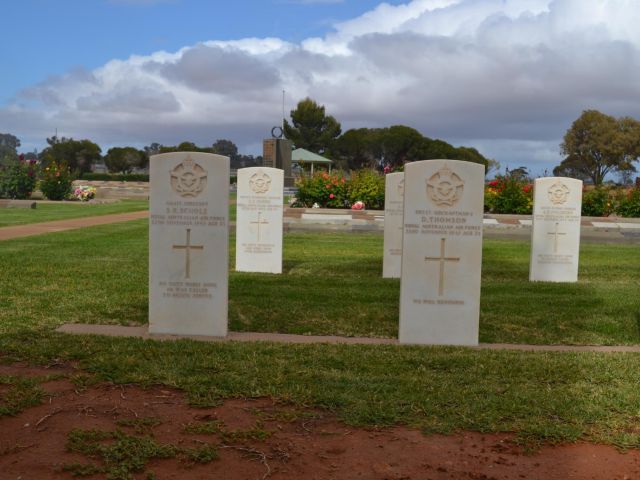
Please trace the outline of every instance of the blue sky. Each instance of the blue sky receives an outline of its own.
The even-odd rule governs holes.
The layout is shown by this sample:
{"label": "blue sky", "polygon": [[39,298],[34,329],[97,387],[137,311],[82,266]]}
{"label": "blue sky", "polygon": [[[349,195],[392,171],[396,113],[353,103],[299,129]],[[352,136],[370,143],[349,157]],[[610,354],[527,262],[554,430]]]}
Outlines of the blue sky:
{"label": "blue sky", "polygon": [[610,115],[640,117],[640,4],[639,0],[390,0],[248,0],[224,1],[176,0],[13,0],[4,3],[0,47],[3,68],[0,77],[0,132],[15,134],[22,142],[24,151],[45,148],[45,139],[57,130],[60,136],[94,140],[105,151],[112,146],[142,146],[157,142],[168,145],[190,140],[204,147],[223,137],[234,141],[243,153],[260,154],[262,140],[281,119],[282,90],[286,90],[286,112],[307,95],[317,101],[347,129],[402,124],[416,128],[426,136],[476,148],[510,168],[526,165],[535,175],[552,170],[561,160],[559,146],[563,135],[583,110],[596,109]]}
{"label": "blue sky", "polygon": [[[3,63],[3,73],[0,77],[0,103],[6,102],[22,88],[77,68],[92,69],[98,67],[112,59],[127,59],[131,54],[146,55],[159,50],[175,51],[185,46],[208,40],[230,40],[253,37],[275,37],[290,41],[297,42],[311,36],[321,36],[331,30],[334,23],[354,18],[379,4],[376,0],[240,0],[233,1],[200,0],[11,0],[2,5],[3,26],[0,30],[0,57]],[[400,0],[386,0],[390,4],[400,4]]]}

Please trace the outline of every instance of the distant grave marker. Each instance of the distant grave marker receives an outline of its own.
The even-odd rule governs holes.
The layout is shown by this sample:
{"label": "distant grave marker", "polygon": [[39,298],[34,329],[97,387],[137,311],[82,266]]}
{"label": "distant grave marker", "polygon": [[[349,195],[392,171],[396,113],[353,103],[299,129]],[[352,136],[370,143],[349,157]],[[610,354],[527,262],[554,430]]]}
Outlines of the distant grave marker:
{"label": "distant grave marker", "polygon": [[537,178],[534,183],[534,194],[530,270],[530,281],[577,282],[580,238],[582,191],[582,181],[574,179],[561,177]]}
{"label": "distant grave marker", "polygon": [[484,166],[475,163],[452,160],[428,160],[406,164],[404,188],[404,227],[402,257],[399,339],[401,343],[468,345],[476,345],[478,341],[484,182]]}
{"label": "distant grave marker", "polygon": [[151,156],[150,162],[149,332],[159,334],[227,336],[228,289],[228,200],[229,158],[218,155],[192,152],[177,152]]}
{"label": "distant grave marker", "polygon": [[386,174],[385,179],[384,236],[383,278],[400,278],[401,274],[402,248],[403,216],[404,190],[404,172]]}
{"label": "distant grave marker", "polygon": [[263,167],[238,169],[238,176],[236,234],[236,271],[274,273],[278,274],[282,272],[283,203],[283,193],[284,173],[282,169]]}

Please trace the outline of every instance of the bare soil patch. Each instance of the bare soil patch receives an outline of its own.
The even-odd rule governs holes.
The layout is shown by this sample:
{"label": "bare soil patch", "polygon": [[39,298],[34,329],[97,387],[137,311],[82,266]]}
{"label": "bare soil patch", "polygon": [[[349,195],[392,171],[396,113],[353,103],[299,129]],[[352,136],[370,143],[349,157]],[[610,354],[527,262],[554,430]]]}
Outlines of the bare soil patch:
{"label": "bare soil patch", "polygon": [[[377,430],[350,427],[328,412],[291,406],[268,399],[233,399],[213,408],[196,408],[188,405],[183,392],[161,386],[144,389],[134,385],[94,384],[89,377],[67,365],[48,368],[36,368],[20,365],[0,366],[0,375],[27,377],[60,376],[39,385],[46,392],[41,405],[28,408],[15,416],[0,417],[0,479],[72,479],[72,474],[63,467],[72,464],[105,467],[104,458],[70,450],[69,441],[71,431],[95,429],[101,432],[119,432],[128,440],[145,438],[182,452],[168,458],[151,458],[130,477],[137,479],[298,479],[434,479],[546,479],[607,479],[640,479],[640,451],[620,452],[609,446],[582,443],[547,447],[529,454],[513,442],[513,435],[464,432],[449,436],[429,435],[404,427]],[[214,448],[218,458],[189,458],[183,452]],[[117,440],[110,438],[95,442],[112,447]],[[103,471],[86,477],[92,479],[108,478]],[[8,392],[6,385],[0,391],[0,398]],[[128,447],[131,454],[136,448],[134,443]]]}

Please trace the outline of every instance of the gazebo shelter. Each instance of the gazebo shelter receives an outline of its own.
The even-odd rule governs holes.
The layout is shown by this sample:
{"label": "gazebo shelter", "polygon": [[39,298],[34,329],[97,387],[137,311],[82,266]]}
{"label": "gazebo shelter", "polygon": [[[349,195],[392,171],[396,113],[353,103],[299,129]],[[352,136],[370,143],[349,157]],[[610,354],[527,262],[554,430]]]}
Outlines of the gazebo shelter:
{"label": "gazebo shelter", "polygon": [[292,151],[292,164],[296,164],[301,167],[304,172],[306,165],[310,165],[310,170],[312,176],[314,172],[314,165],[321,165],[327,168],[330,173],[331,171],[333,161],[329,159],[314,153],[302,148],[299,148]]}

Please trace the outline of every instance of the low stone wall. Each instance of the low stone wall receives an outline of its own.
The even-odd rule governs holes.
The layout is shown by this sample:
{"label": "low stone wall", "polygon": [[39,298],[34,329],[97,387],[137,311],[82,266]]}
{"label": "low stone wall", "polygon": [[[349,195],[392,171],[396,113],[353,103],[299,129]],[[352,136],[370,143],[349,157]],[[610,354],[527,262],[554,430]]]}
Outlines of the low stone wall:
{"label": "low stone wall", "polygon": [[382,231],[384,227],[384,211],[372,210],[326,209],[302,208],[285,208],[284,215],[284,225],[286,230],[296,229],[296,227],[301,227],[305,229],[314,229],[314,226],[323,229],[329,228],[342,229],[346,228],[350,230],[377,230]]}
{"label": "low stone wall", "polygon": [[36,209],[36,202],[33,200],[20,200],[4,199],[0,199],[0,209],[5,208],[25,208]]}
{"label": "low stone wall", "polygon": [[73,182],[74,188],[82,185],[96,187],[96,198],[101,199],[149,199],[149,182],[131,182],[109,181],[97,181],[77,180]]}

